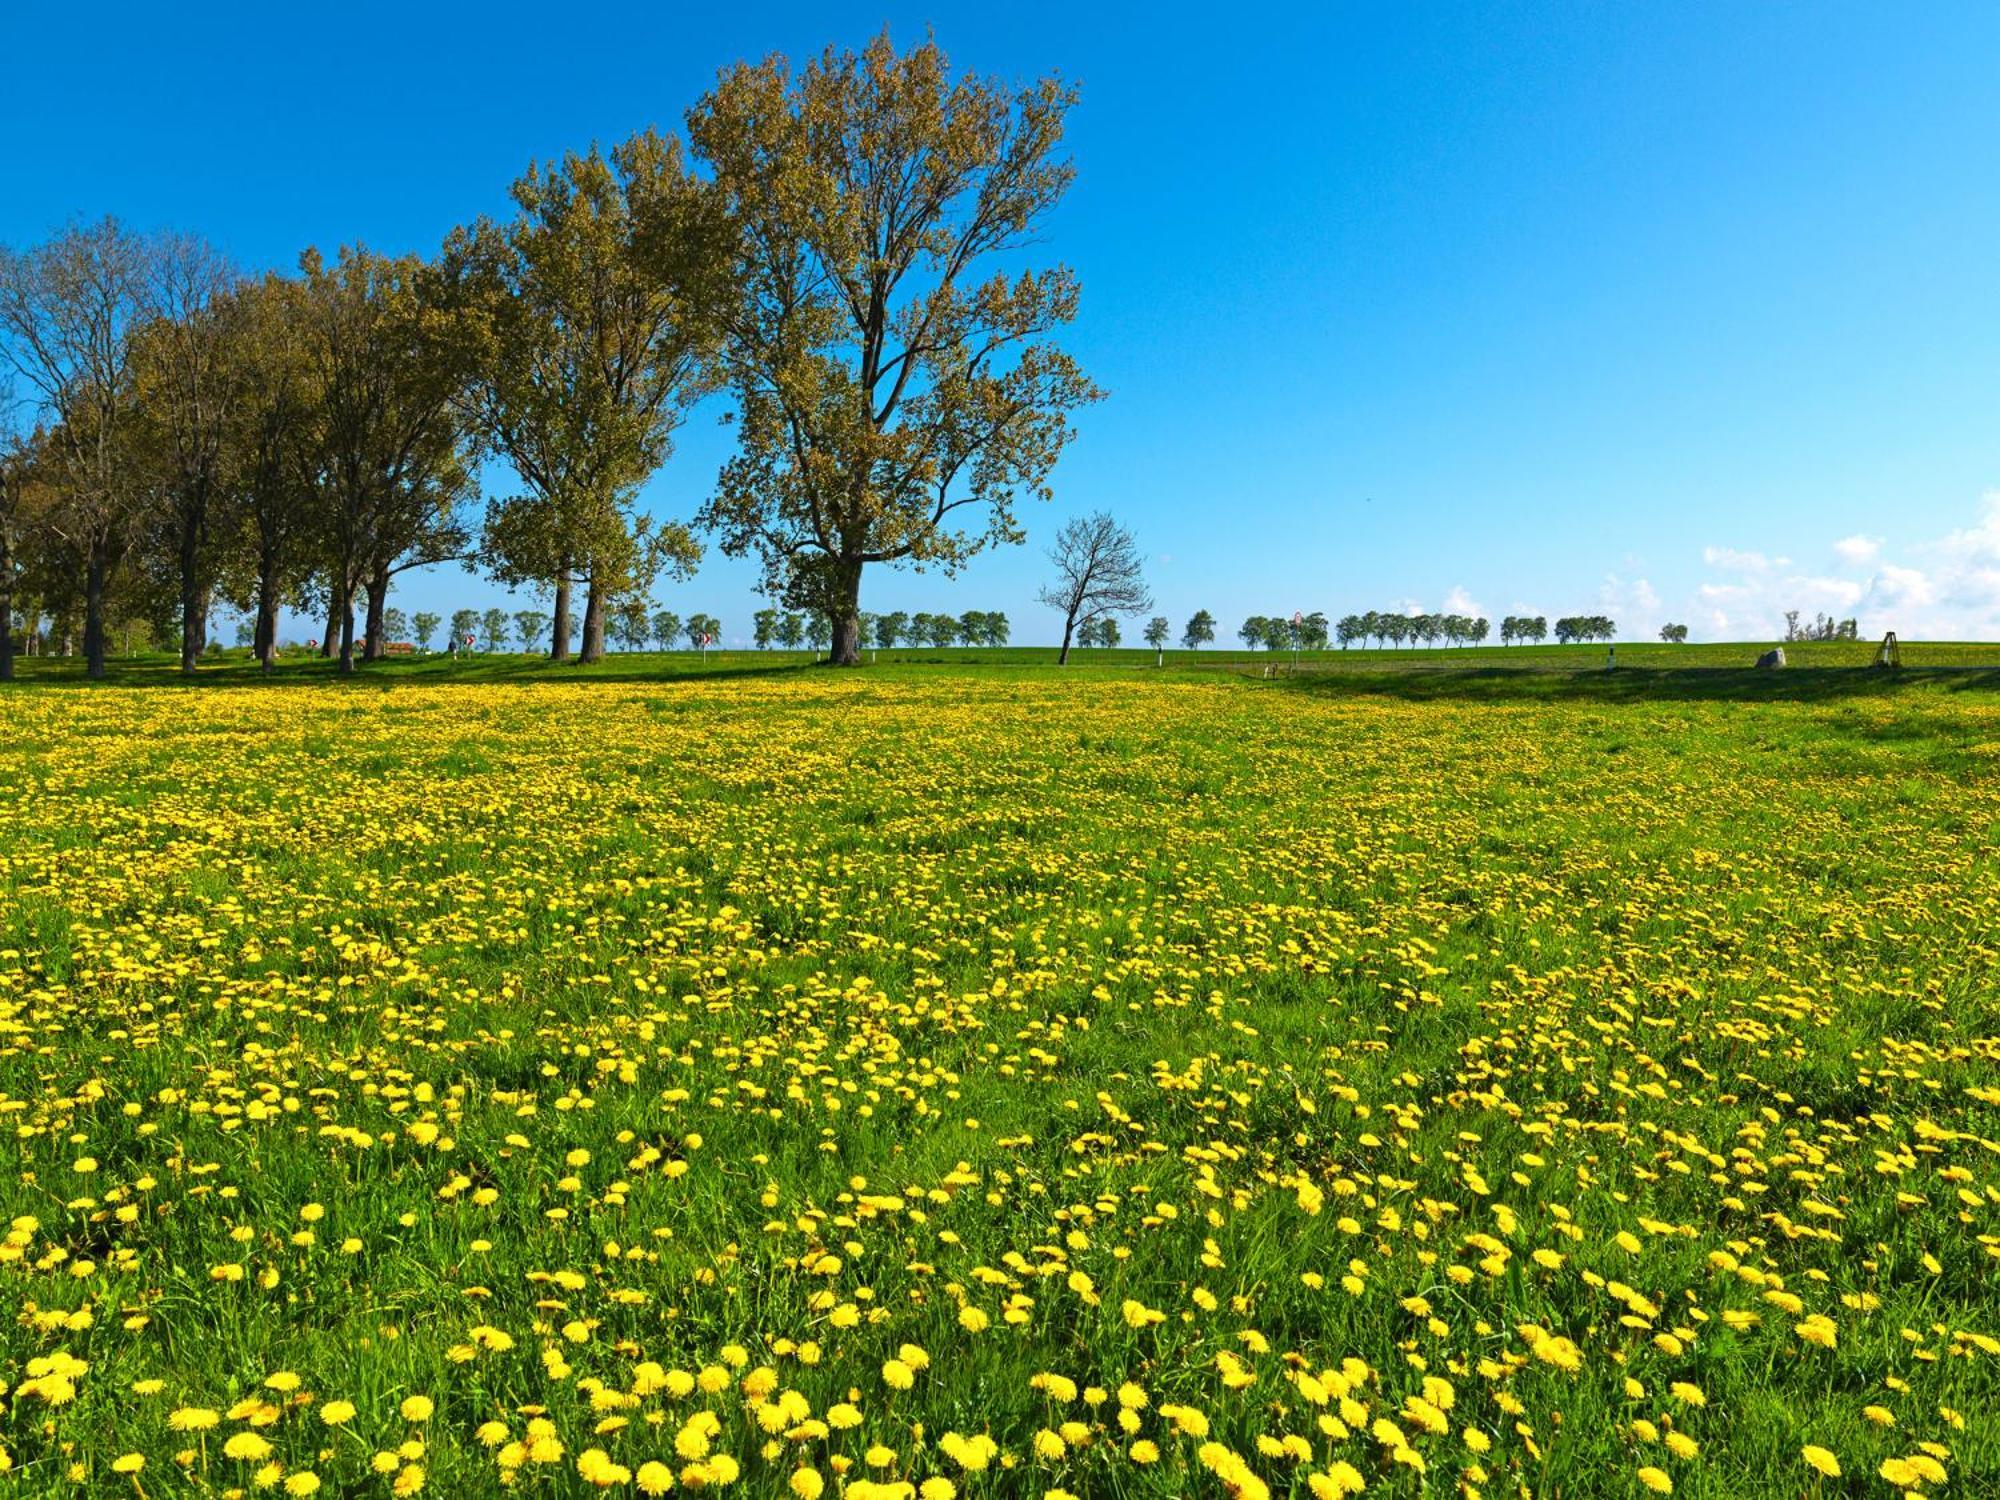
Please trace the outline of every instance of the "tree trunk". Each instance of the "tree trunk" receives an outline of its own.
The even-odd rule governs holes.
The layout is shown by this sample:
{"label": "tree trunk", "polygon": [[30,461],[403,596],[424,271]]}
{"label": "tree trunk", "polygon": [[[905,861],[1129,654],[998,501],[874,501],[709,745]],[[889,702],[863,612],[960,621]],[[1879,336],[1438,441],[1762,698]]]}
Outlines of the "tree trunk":
{"label": "tree trunk", "polygon": [[331,658],[337,650],[342,610],[342,588],[338,582],[329,582],[330,594],[327,621],[321,642],[319,654],[323,660]]}
{"label": "tree trunk", "polygon": [[831,632],[828,664],[835,666],[857,666],[860,660],[859,592],[862,570],[862,562],[837,559],[831,564],[829,584],[830,594],[827,611]]}
{"label": "tree trunk", "polygon": [[90,549],[86,565],[84,642],[87,676],[99,681],[106,676],[106,650],[104,605],[108,568],[103,548],[94,543]]}
{"label": "tree trunk", "polygon": [[1074,614],[1066,615],[1065,626],[1059,657],[1058,665],[1063,666],[1067,664],[1073,639],[1075,619]]}
{"label": "tree trunk", "polygon": [[255,653],[263,671],[267,674],[274,669],[278,642],[279,607],[275,585],[260,583],[260,593],[257,609],[255,636]]}
{"label": "tree trunk", "polygon": [[390,584],[389,575],[385,571],[369,580],[367,587],[367,610],[362,659],[368,663],[384,658],[384,640],[386,599]]}
{"label": "tree trunk", "polygon": [[192,676],[196,671],[205,648],[209,599],[207,587],[200,576],[200,548],[202,529],[199,515],[192,510],[181,517],[178,556],[181,611],[181,673]]}
{"label": "tree trunk", "polygon": [[339,633],[340,637],[338,670],[341,676],[351,676],[354,671],[355,621],[352,586],[343,585],[341,592]]}
{"label": "tree trunk", "polygon": [[592,665],[602,660],[605,648],[605,603],[600,585],[593,576],[587,587],[586,600],[583,622],[582,645],[578,659],[579,665]]}
{"label": "tree trunk", "polygon": [[550,654],[551,661],[568,661],[571,630],[571,601],[572,579],[569,569],[564,568],[556,576]]}
{"label": "tree trunk", "polygon": [[260,550],[254,651],[263,671],[269,673],[275,665],[279,608],[278,562],[269,547]]}
{"label": "tree trunk", "polygon": [[4,526],[0,526],[0,682],[12,681],[14,677],[15,642],[13,628],[15,569],[10,536]]}

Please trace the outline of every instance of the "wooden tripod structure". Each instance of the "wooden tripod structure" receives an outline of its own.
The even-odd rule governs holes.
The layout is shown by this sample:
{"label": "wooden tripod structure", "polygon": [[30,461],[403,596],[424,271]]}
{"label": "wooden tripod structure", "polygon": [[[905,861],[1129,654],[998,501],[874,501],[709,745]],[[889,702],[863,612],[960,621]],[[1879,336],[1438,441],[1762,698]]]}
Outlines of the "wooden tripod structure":
{"label": "wooden tripod structure", "polygon": [[1874,663],[1875,667],[1897,668],[1901,666],[1899,643],[1895,631],[1890,631],[1885,634]]}

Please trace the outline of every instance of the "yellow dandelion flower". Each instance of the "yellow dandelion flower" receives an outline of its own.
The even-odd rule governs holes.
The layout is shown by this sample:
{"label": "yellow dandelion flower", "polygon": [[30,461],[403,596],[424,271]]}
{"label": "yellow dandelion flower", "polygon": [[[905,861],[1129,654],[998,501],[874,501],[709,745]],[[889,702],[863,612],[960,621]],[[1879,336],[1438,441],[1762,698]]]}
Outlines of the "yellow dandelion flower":
{"label": "yellow dandelion flower", "polygon": [[272,1453],[272,1446],[262,1435],[255,1432],[247,1431],[233,1434],[223,1446],[224,1456],[241,1461],[262,1461]]}

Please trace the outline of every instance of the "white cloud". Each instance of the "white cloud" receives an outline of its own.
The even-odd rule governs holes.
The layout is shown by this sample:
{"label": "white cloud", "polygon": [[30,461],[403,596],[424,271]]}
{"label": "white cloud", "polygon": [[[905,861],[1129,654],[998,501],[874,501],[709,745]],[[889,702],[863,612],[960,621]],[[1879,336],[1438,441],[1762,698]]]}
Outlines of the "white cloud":
{"label": "white cloud", "polygon": [[1703,548],[1703,561],[1710,566],[1737,573],[1763,573],[1771,568],[1770,559],[1760,552],[1739,550],[1726,547],[1710,545]]}
{"label": "white cloud", "polygon": [[1806,610],[1829,608],[1851,610],[1865,596],[1866,590],[1862,584],[1850,579],[1804,576],[1786,578],[1783,585],[1795,601],[1794,606]]}
{"label": "white cloud", "polygon": [[1653,637],[1666,618],[1659,595],[1646,577],[1628,577],[1615,571],[1604,574],[1598,590],[1596,609],[1616,622],[1619,639],[1647,639]]}
{"label": "white cloud", "polygon": [[1981,497],[1979,518],[1973,527],[1948,534],[1942,541],[1925,550],[1940,552],[1948,556],[1965,561],[2000,561],[2000,490],[1990,490]]}
{"label": "white cloud", "polygon": [[1485,615],[1486,611],[1469,593],[1462,585],[1452,589],[1445,599],[1439,612],[1447,615],[1456,614],[1477,618]]}
{"label": "white cloud", "polygon": [[1974,567],[1954,576],[1946,586],[1945,601],[1955,605],[1977,609],[1991,609],[2000,597],[2000,567]]}
{"label": "white cloud", "polygon": [[1936,594],[1928,575],[1922,570],[1886,563],[1876,573],[1868,588],[1867,597],[1873,609],[1910,609],[1926,607],[1934,602]]}
{"label": "white cloud", "polygon": [[1833,551],[1843,562],[1858,566],[1873,561],[1879,554],[1883,538],[1857,534],[1837,540],[1833,545]]}

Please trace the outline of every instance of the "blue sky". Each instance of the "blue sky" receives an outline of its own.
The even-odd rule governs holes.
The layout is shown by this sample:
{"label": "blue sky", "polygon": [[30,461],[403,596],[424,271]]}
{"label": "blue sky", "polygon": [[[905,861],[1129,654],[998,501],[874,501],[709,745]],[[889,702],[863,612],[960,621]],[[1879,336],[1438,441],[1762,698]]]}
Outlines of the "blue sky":
{"label": "blue sky", "polygon": [[[1045,252],[1079,270],[1085,297],[1071,345],[1108,392],[1056,473],[1056,502],[1027,509],[1031,544],[981,559],[958,579],[872,571],[864,608],[1004,608],[1023,642],[1048,638],[1052,621],[1033,601],[1048,538],[1069,514],[1110,507],[1141,534],[1160,611],[1171,616],[1408,606],[1614,614],[1629,638],[1674,618],[1706,639],[1768,634],[1786,607],[1860,614],[1864,630],[2000,638],[2000,135],[1993,118],[2000,7],[1985,5],[1323,5],[1266,8],[1041,6],[571,5],[559,7],[35,7],[7,28],[17,65],[0,100],[7,167],[0,240],[29,242],[74,214],[200,231],[249,266],[289,266],[305,244],[431,251],[454,224],[505,207],[505,187],[528,161],[653,124],[670,127],[727,61],[933,30],[958,65],[1022,80],[1058,69],[1083,91],[1070,131],[1078,185],[1050,226]],[[662,514],[690,515],[727,450],[714,412],[701,412],[646,498]],[[711,552],[696,580],[660,590],[673,608],[719,614],[731,639],[748,629],[754,573]],[[500,591],[457,570],[401,589],[406,607],[485,605]]]}

